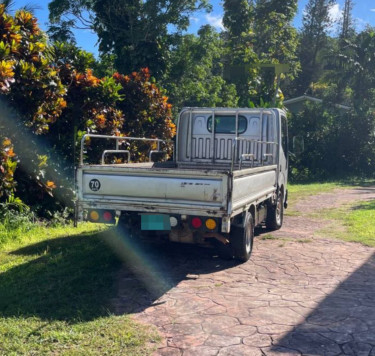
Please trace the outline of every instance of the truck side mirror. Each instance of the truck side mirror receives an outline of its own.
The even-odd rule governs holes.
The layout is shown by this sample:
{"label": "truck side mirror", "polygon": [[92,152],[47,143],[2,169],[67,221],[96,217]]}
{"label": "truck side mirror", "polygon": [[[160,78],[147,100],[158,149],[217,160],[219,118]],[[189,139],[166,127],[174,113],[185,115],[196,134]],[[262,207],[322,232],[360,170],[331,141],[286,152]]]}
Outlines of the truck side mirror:
{"label": "truck side mirror", "polygon": [[293,152],[295,155],[299,155],[303,153],[304,151],[304,138],[301,136],[294,136],[293,139]]}

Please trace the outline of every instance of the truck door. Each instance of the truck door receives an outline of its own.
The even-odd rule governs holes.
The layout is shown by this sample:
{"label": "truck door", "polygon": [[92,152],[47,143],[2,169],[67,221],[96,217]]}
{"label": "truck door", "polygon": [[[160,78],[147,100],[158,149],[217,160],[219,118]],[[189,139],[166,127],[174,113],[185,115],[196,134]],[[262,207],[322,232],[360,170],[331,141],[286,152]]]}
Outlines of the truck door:
{"label": "truck door", "polygon": [[280,143],[279,166],[279,186],[284,186],[284,194],[285,192],[285,188],[287,183],[288,171],[288,130],[287,119],[284,113],[280,113]]}

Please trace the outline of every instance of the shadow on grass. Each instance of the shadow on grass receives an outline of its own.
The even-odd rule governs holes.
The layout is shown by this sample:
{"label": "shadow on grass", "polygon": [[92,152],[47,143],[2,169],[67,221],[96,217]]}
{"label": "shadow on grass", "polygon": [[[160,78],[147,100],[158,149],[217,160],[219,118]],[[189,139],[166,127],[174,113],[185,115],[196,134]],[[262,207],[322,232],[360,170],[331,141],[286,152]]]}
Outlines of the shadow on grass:
{"label": "shadow on grass", "polygon": [[363,211],[375,210],[375,200],[371,200],[373,201],[365,202],[363,203],[352,207],[351,210],[365,210]]}
{"label": "shadow on grass", "polygon": [[365,178],[362,179],[354,177],[356,178],[333,179],[329,179],[325,180],[326,179],[318,180],[314,179],[308,180],[296,180],[291,182],[292,184],[297,185],[307,186],[313,184],[328,184],[333,183],[339,186],[345,187],[348,186],[356,187],[369,188],[375,187],[375,179]]}
{"label": "shadow on grass", "polygon": [[338,184],[343,185],[349,185],[354,187],[371,188],[375,187],[375,180],[373,179],[362,179],[364,180],[356,179],[344,179]]}
{"label": "shadow on grass", "polygon": [[[19,257],[16,266],[0,274],[0,315],[5,317],[18,316],[28,317],[37,316],[44,319],[72,320],[89,320],[108,314],[108,296],[113,292],[112,283],[112,275],[118,268],[120,264],[105,244],[103,232],[91,235],[80,235],[48,240],[22,248],[10,253]],[[25,258],[26,262],[19,264],[19,259]]]}
{"label": "shadow on grass", "polygon": [[[18,260],[15,266],[0,274],[0,317],[37,317],[48,320],[64,320],[70,322],[88,321],[113,313],[117,314],[138,311],[151,305],[158,298],[190,274],[207,273],[232,266],[236,262],[220,260],[213,256],[214,251],[193,246],[136,242],[127,237],[126,232],[114,228],[105,232],[88,235],[80,235],[48,240],[13,251],[9,254],[26,260],[21,265]],[[122,289],[121,306],[116,302],[119,289]],[[121,274],[120,286],[115,282]]]}

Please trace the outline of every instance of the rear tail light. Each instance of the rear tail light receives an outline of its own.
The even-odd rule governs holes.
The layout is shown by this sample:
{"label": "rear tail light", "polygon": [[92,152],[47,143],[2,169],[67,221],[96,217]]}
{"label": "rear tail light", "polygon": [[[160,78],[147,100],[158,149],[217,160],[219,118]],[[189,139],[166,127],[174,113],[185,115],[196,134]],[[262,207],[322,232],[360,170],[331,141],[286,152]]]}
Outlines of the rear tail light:
{"label": "rear tail light", "polygon": [[193,228],[198,229],[202,226],[202,222],[201,218],[197,217],[195,217],[191,220],[191,224]]}
{"label": "rear tail light", "polygon": [[113,220],[113,216],[111,212],[107,211],[106,210],[103,214],[103,219],[105,222],[109,222]]}
{"label": "rear tail light", "polygon": [[89,210],[88,215],[88,221],[97,223],[101,223],[114,224],[115,222],[115,211],[103,210]]}

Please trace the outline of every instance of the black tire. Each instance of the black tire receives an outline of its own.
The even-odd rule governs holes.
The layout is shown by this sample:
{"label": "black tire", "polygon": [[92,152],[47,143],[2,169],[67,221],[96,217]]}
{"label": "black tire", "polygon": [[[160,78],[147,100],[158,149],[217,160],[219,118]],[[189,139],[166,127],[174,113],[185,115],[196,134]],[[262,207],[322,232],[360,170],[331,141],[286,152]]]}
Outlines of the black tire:
{"label": "black tire", "polygon": [[278,230],[282,227],[283,221],[284,208],[283,199],[283,191],[279,190],[276,201],[275,205],[271,206],[268,207],[267,215],[266,224],[267,229],[272,230]]}
{"label": "black tire", "polygon": [[232,251],[233,257],[237,260],[243,262],[248,261],[251,255],[253,245],[254,233],[254,221],[252,216],[249,212],[245,219],[243,226],[234,225],[231,227],[230,240]]}
{"label": "black tire", "polygon": [[233,259],[233,255],[232,250],[230,244],[223,244],[222,242],[215,239],[211,239],[213,240],[211,242],[216,252],[221,259],[226,260],[231,260]]}

